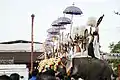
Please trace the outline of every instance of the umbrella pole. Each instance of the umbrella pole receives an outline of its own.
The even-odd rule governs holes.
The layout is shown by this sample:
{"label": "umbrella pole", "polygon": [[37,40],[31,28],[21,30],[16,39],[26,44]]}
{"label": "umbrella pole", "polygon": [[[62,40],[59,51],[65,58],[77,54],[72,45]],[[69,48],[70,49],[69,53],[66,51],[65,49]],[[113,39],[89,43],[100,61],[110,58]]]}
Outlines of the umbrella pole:
{"label": "umbrella pole", "polygon": [[60,32],[60,25],[59,28],[59,48],[61,53],[60,44],[60,37],[61,39]]}
{"label": "umbrella pole", "polygon": [[62,43],[61,48],[63,51],[63,37],[64,33],[62,31],[62,41],[61,39]]}
{"label": "umbrella pole", "polygon": [[44,51],[45,59],[47,59],[46,47],[44,43]]}
{"label": "umbrella pole", "polygon": [[73,17],[73,13],[71,17],[71,21],[70,32],[70,37],[71,35],[71,34],[73,22],[72,23]]}
{"label": "umbrella pole", "polygon": [[45,59],[47,59],[47,55],[45,50],[44,56],[45,54]]}
{"label": "umbrella pole", "polygon": [[62,32],[62,41],[63,43],[63,38],[64,32]]}
{"label": "umbrella pole", "polygon": [[54,59],[54,40],[53,43],[53,52],[52,56]]}

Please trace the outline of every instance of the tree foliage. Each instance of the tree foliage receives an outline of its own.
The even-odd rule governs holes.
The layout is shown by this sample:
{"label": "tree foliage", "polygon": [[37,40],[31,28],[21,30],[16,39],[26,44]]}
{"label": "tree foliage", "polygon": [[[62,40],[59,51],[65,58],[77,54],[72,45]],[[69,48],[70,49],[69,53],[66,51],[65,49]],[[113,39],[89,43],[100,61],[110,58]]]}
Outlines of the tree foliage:
{"label": "tree foliage", "polygon": [[[120,41],[116,44],[112,42],[109,47],[110,48],[110,52],[111,54],[114,53],[120,53]],[[118,65],[120,65],[120,59],[112,59],[108,61],[111,63],[113,63],[113,67],[116,74],[118,74]]]}
{"label": "tree foliage", "polygon": [[120,53],[120,41],[116,44],[112,42],[109,47],[111,51],[109,52],[112,53]]}

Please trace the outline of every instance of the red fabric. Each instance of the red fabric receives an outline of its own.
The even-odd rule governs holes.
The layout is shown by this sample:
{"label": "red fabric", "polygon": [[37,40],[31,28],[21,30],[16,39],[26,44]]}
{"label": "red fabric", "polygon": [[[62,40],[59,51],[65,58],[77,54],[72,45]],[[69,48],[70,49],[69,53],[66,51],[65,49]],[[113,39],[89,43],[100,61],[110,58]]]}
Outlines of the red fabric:
{"label": "red fabric", "polygon": [[118,75],[120,78],[120,63],[118,66]]}

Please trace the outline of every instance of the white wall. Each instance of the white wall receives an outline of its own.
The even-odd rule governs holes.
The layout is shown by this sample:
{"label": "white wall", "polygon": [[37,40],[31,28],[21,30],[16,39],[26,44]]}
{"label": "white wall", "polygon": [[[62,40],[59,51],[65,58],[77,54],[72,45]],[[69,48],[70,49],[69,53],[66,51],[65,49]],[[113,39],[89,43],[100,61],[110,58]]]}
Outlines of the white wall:
{"label": "white wall", "polygon": [[0,65],[0,75],[8,75],[9,76],[13,73],[18,73],[19,75],[25,77],[22,79],[19,80],[28,80],[29,76],[29,71],[27,67],[26,69],[26,65],[21,65],[17,64],[13,65],[15,64],[11,65]]}

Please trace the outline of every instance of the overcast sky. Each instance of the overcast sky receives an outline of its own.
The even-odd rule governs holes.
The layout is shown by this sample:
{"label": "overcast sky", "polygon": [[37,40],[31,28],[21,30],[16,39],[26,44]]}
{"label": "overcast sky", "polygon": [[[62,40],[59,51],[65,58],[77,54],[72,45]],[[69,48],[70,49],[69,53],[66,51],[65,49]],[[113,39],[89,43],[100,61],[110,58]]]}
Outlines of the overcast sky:
{"label": "overcast sky", "polygon": [[[86,24],[88,17],[94,17],[98,18],[104,14],[105,14],[105,16],[99,27],[100,27],[100,42],[103,51],[107,52],[109,51],[108,47],[110,42],[116,42],[120,40],[120,16],[114,14],[114,10],[116,11],[120,11],[120,0],[0,0],[0,41],[22,40],[31,40],[31,15],[32,13],[35,14],[34,33],[34,41],[36,41],[43,42],[45,39],[47,34],[46,30],[51,27],[51,23],[59,17],[63,16],[63,9],[64,11],[66,7],[71,6],[74,1],[75,5],[75,6],[79,7],[83,12],[83,15],[81,16],[74,16],[74,18],[73,22],[74,22],[73,26],[78,26]],[[68,17],[70,17],[70,15],[65,15]],[[68,26],[67,27],[68,29]]]}

